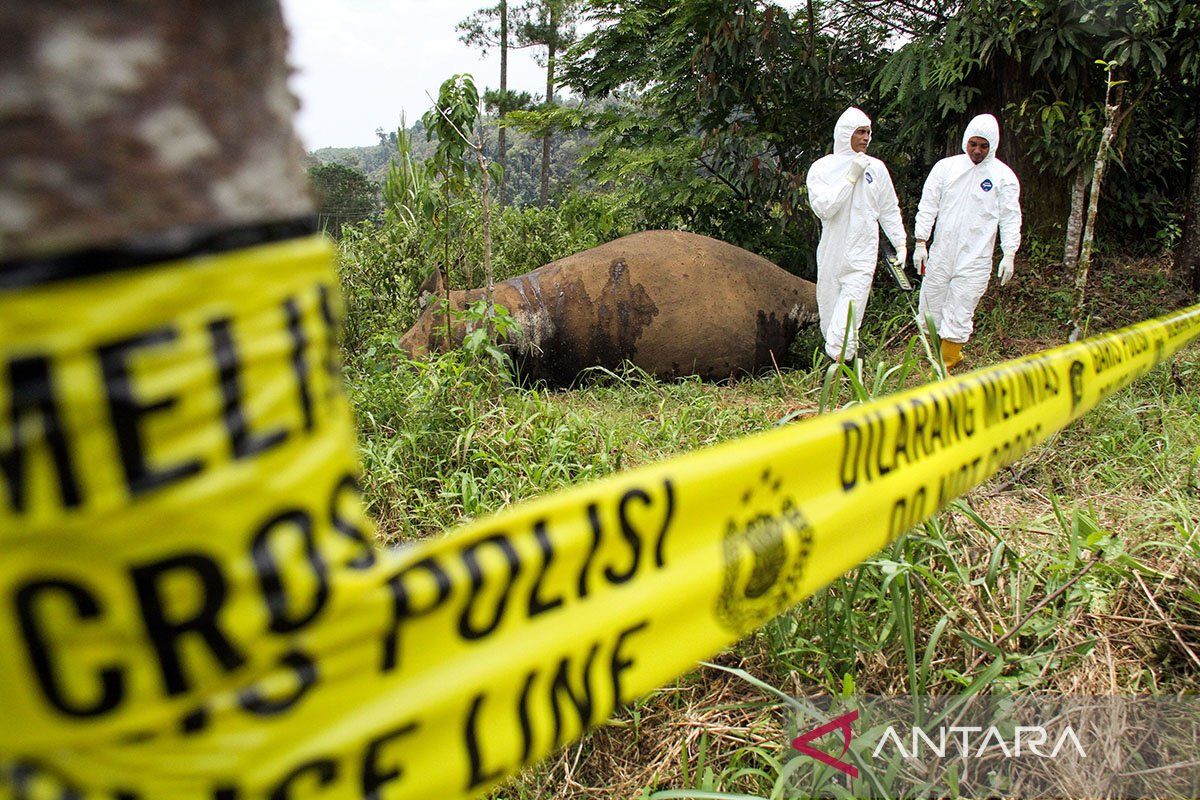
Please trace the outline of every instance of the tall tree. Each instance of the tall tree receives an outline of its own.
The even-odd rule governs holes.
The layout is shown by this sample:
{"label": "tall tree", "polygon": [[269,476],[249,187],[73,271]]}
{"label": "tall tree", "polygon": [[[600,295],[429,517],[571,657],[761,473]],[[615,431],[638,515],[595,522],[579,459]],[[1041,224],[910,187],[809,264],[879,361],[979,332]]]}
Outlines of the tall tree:
{"label": "tall tree", "polygon": [[508,88],[508,50],[533,45],[516,43],[511,35],[512,23],[522,21],[523,8],[513,9],[516,13],[510,14],[508,0],[501,0],[497,5],[479,9],[457,25],[461,41],[469,45],[478,47],[483,55],[487,55],[491,48],[498,47],[500,54],[500,67],[499,88],[498,92],[485,92],[485,103],[499,115],[497,143],[500,170],[498,184],[499,205],[503,207],[506,202],[506,184],[504,173],[507,167],[507,142],[505,116],[511,111],[526,107],[530,99],[527,93],[510,92]]}
{"label": "tall tree", "polygon": [[[575,40],[575,23],[580,5],[579,0],[531,0],[522,10],[522,23],[518,32],[518,41],[524,45],[545,47],[546,88],[544,108],[548,110],[554,106],[554,91],[556,83],[556,61],[560,53]],[[547,127],[542,138],[542,154],[540,196],[540,205],[545,206],[549,200],[550,157],[553,131]]]}

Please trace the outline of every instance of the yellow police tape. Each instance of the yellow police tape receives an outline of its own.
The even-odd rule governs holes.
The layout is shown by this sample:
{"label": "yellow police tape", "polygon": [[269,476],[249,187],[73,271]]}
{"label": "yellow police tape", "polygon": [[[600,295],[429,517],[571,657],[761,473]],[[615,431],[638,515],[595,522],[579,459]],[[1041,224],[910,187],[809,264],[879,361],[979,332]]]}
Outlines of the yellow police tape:
{"label": "yellow police tape", "polygon": [[338,386],[332,329],[337,312],[328,247],[312,238],[0,294],[0,796],[121,798],[452,797],[474,795],[603,721],[619,706],[662,684],[834,579],[1200,335],[1200,307],[619,475],[507,510],[442,538],[392,552],[375,552],[357,497],[350,414]]}

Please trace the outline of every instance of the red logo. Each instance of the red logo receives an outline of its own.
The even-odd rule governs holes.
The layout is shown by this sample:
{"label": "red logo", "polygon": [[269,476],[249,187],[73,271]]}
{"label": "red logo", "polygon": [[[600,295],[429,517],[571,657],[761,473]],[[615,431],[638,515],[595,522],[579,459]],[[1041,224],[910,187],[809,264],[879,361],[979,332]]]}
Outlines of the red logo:
{"label": "red logo", "polygon": [[[856,779],[860,776],[858,768],[841,760],[848,750],[852,737],[851,724],[858,719],[859,713],[857,709],[834,719],[795,738],[792,745],[796,750],[844,773]],[[843,749],[836,758],[810,745],[809,743],[824,736],[829,733],[839,729],[843,732]]]}

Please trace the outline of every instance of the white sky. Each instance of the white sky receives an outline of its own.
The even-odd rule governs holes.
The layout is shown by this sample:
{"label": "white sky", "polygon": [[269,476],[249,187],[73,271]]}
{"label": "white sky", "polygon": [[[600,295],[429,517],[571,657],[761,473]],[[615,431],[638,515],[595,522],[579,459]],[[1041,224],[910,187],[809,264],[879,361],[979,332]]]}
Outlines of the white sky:
{"label": "white sky", "polygon": [[[290,63],[296,71],[289,83],[301,102],[297,123],[302,141],[309,150],[327,146],[356,146],[376,143],[375,129],[395,130],[403,109],[410,124],[432,105],[425,92],[435,96],[442,81],[459,71],[472,73],[480,89],[499,87],[499,52],[492,48],[486,60],[459,40],[455,25],[475,10],[491,4],[489,0],[281,0],[290,35]],[[509,51],[509,89],[543,93],[546,73],[533,62],[531,49]]]}

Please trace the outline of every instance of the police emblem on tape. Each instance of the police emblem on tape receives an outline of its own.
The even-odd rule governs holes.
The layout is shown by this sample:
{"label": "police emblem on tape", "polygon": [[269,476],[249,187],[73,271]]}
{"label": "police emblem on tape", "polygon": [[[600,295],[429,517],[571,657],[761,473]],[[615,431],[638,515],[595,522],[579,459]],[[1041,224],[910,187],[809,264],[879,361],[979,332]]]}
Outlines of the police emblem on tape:
{"label": "police emblem on tape", "polygon": [[1079,360],[1076,359],[1071,362],[1069,369],[1069,379],[1071,395],[1071,413],[1073,417],[1082,402],[1084,393],[1083,380],[1084,364]]}
{"label": "police emblem on tape", "polygon": [[744,492],[739,509],[728,519],[722,542],[723,564],[723,586],[716,605],[716,618],[725,628],[741,633],[753,629],[785,609],[798,597],[797,593],[808,559],[812,541],[812,531],[805,517],[789,496],[780,496],[782,481],[767,468],[762,474],[757,484]]}

